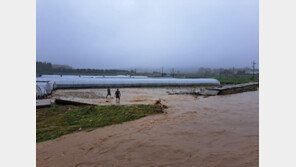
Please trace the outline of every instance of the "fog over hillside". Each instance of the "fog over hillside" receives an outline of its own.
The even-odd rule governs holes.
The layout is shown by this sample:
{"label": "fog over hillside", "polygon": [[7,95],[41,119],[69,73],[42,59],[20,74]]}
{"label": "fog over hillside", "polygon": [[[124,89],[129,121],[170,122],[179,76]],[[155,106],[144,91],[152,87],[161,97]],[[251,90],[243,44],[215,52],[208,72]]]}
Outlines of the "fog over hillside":
{"label": "fog over hillside", "polygon": [[257,62],[256,66],[258,69],[259,59],[259,29],[258,0],[229,0],[225,1],[217,0],[151,0],[147,1],[137,0],[83,0],[37,0],[37,35],[37,61],[46,61],[55,64],[66,64],[75,68],[118,69],[129,69],[133,68],[154,70],[163,67],[167,70],[173,68],[187,70],[193,70],[202,67],[219,68],[250,67],[253,60]]}

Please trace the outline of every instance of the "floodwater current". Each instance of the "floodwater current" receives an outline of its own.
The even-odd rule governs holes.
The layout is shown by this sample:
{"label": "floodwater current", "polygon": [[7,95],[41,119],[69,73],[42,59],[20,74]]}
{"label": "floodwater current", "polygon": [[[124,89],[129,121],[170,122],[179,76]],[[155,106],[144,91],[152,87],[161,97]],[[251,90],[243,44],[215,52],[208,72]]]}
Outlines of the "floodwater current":
{"label": "floodwater current", "polygon": [[[165,88],[126,88],[121,90],[122,97],[121,104],[147,103],[151,103],[160,98],[163,104],[167,105],[166,113],[149,116],[141,119],[116,125],[100,128],[90,132],[80,132],[63,136],[55,140],[39,143],[37,143],[37,166],[43,167],[70,166],[82,167],[113,166],[127,166],[131,167],[142,166],[174,166],[178,166],[227,167],[251,167],[258,166],[259,162],[259,91],[247,92],[231,95],[204,97],[196,97],[189,95],[168,95]],[[68,98],[98,104],[111,104],[115,103],[115,99],[111,99],[111,102],[106,103],[103,97],[106,93],[106,89],[79,89],[75,90],[58,90],[53,94],[53,98],[58,97]]]}

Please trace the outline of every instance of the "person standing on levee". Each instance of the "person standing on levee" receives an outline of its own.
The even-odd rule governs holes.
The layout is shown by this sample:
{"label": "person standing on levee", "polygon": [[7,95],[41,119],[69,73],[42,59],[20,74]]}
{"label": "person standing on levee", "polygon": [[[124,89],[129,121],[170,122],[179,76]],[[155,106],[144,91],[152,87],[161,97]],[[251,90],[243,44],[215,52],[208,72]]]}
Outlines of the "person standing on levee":
{"label": "person standing on levee", "polygon": [[116,103],[120,103],[120,98],[121,94],[118,88],[115,93],[116,101]]}
{"label": "person standing on levee", "polygon": [[109,102],[108,97],[109,95],[111,98],[111,91],[109,87],[108,86],[107,91],[106,102]]}
{"label": "person standing on levee", "polygon": [[109,87],[107,89],[107,94],[106,99],[109,95],[111,98],[111,91]]}

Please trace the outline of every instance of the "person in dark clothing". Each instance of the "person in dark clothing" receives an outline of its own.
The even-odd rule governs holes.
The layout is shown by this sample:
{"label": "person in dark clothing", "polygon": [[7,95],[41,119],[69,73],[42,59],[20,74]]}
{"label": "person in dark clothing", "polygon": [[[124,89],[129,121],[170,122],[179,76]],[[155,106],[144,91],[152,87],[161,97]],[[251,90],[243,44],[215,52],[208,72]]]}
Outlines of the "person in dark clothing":
{"label": "person in dark clothing", "polygon": [[115,93],[116,98],[116,102],[119,103],[120,102],[120,98],[121,94],[118,88]]}
{"label": "person in dark clothing", "polygon": [[111,98],[111,91],[109,87],[107,89],[107,94],[106,99],[109,95]]}

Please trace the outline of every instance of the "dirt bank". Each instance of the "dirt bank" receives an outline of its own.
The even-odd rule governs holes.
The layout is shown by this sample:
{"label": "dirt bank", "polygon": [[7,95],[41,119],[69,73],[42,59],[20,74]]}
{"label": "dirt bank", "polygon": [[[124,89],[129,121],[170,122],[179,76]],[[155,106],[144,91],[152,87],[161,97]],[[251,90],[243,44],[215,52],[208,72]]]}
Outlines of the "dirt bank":
{"label": "dirt bank", "polygon": [[[37,144],[37,166],[80,166],[187,166],[236,166],[249,167],[258,166],[259,142],[259,92],[257,91],[231,95],[207,97],[207,98],[184,95],[167,95],[166,89],[162,88],[158,89],[138,89],[122,89],[123,98],[121,103],[150,103],[159,98],[163,99],[164,104],[168,106],[167,114],[149,116],[135,121],[125,123],[118,125],[114,125],[88,132],[81,132],[63,136],[55,140]],[[107,103],[94,98],[80,98],[75,99],[82,100],[90,100],[98,104]],[[89,91],[105,93],[106,90],[95,90],[65,90],[68,91]],[[55,92],[54,96],[62,96],[63,92],[59,91]]]}

